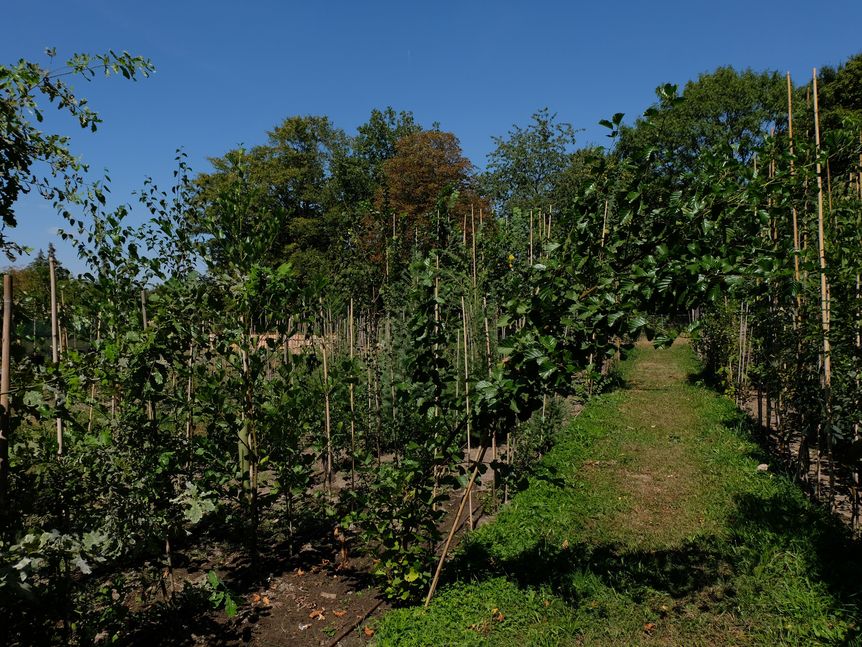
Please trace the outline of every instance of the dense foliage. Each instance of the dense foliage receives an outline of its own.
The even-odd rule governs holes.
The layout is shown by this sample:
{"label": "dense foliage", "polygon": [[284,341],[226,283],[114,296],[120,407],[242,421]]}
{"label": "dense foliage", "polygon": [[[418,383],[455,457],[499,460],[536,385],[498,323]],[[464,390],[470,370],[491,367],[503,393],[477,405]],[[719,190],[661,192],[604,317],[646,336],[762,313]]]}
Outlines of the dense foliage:
{"label": "dense foliage", "polygon": [[[628,129],[619,114],[604,122],[617,147],[573,150],[574,130],[544,109],[496,143],[487,175],[477,177],[453,133],[422,129],[408,112],[377,111],[350,137],[322,116],[291,116],[268,133],[267,143],[212,159],[213,171],[195,176],[179,155],[174,186],[164,192],[148,181],[136,197],[149,217],[143,226],[130,226],[129,206],[108,209],[102,184],[79,185],[61,200],[67,231],[88,271],[78,278],[59,272],[58,329],[48,326],[52,257],[17,273],[10,417],[6,421],[8,476],[3,478],[0,600],[30,600],[2,628],[19,639],[55,641],[88,643],[98,635],[126,636],[131,627],[126,601],[142,589],[128,569],[155,574],[167,605],[190,593],[173,582],[173,557],[181,546],[230,540],[240,543],[254,565],[260,550],[282,539],[289,553],[313,533],[361,539],[387,596],[407,601],[428,589],[447,501],[475,469],[486,471],[465,449],[501,447],[486,477],[514,488],[552,441],[557,398],[591,392],[603,380],[607,361],[643,333],[661,344],[673,338],[652,316],[701,311],[698,347],[729,389],[737,393],[749,380],[779,396],[783,432],[802,431],[801,461],[811,447],[851,450],[858,423],[859,320],[860,108],[858,58],[823,78],[830,128],[821,147],[811,144],[814,116],[799,88],[793,145],[775,76],[721,69],[686,88],[660,87],[658,103]],[[826,264],[834,378],[829,389],[820,384],[822,341],[817,189],[822,176],[828,195]],[[231,594],[215,574],[202,583],[213,603],[233,608]],[[749,323],[742,346],[734,335],[738,307]],[[58,346],[58,362],[47,362],[46,327]],[[108,58],[132,76],[139,59]],[[21,105],[4,87],[3,101],[21,119]],[[800,234],[793,236],[791,214],[797,214]]]}

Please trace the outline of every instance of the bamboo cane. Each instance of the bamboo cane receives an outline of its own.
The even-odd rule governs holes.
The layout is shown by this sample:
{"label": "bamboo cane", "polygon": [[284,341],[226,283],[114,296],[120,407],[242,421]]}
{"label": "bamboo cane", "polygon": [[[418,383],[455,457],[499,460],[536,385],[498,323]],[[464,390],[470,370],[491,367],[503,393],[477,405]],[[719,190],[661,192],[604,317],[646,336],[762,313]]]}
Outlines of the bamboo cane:
{"label": "bamboo cane", "polygon": [[[355,489],[355,461],[356,453],[355,430],[355,397],[353,380],[349,384],[350,427],[351,445],[351,489]],[[348,337],[350,365],[352,370],[354,358],[354,302],[352,296],[349,303],[348,322]]]}
{"label": "bamboo cane", "polygon": [[[52,247],[49,254],[50,307],[51,313],[52,343],[52,361],[55,366],[59,364],[60,358],[60,343],[59,322],[57,304],[56,263],[54,252]],[[56,429],[57,451],[58,456],[63,456],[63,421],[58,415],[55,420]]]}
{"label": "bamboo cane", "polygon": [[443,566],[466,503],[474,485],[487,448],[487,442],[482,447],[479,454],[473,471],[463,494],[454,520],[448,534],[447,539],[440,557],[427,595],[424,604],[424,608],[428,607],[436,589]]}
{"label": "bamboo cane", "polygon": [[3,309],[2,332],[2,358],[0,358],[0,410],[0,514],[5,515],[8,506],[9,442],[11,433],[10,420],[10,400],[9,396],[11,387],[10,372],[11,339],[13,310],[13,282],[12,275],[7,272],[3,278]]}
{"label": "bamboo cane", "polygon": [[[471,423],[470,397],[469,382],[469,363],[467,321],[467,316],[464,296],[461,296],[463,332],[464,360],[464,379],[466,410],[467,421],[466,426],[467,454],[469,461],[472,456],[471,435],[472,428]],[[472,492],[468,496],[468,516],[470,530],[473,530],[473,513]]]}
{"label": "bamboo cane", "polygon": [[[817,72],[815,67],[813,74],[813,82],[812,89],[814,109],[815,138],[817,159],[816,160],[816,169],[818,192],[818,245],[821,297],[821,322],[823,342],[823,378],[824,394],[826,405],[826,423],[830,418],[831,372],[830,318],[829,299],[829,288],[826,270],[824,215],[824,200],[822,170],[822,166],[820,162],[821,144],[819,118],[819,103],[817,83]],[[821,446],[818,442],[817,470],[818,474],[817,485],[818,495],[820,488],[821,454]],[[827,443],[832,434],[827,433]]]}

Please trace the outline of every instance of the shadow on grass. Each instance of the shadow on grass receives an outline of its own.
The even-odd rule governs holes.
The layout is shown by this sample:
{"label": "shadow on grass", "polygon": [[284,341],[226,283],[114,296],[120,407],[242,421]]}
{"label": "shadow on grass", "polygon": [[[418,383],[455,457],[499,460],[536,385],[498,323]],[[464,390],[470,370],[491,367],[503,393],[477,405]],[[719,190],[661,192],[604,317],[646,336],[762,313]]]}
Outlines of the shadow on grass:
{"label": "shadow on grass", "polygon": [[721,390],[722,384],[721,380],[716,373],[703,368],[691,372],[687,375],[686,380],[689,385],[703,387],[711,390],[720,395],[723,395]]}
{"label": "shadow on grass", "polygon": [[[769,598],[772,587],[799,587],[800,595],[805,593],[809,581],[822,583],[832,598],[824,601],[829,614],[839,614],[857,627],[847,640],[862,640],[862,608],[859,585],[862,580],[862,552],[858,543],[852,541],[845,530],[787,488],[765,498],[747,494],[734,499],[735,510],[727,537],[702,536],[670,549],[635,550],[617,543],[604,544],[574,543],[565,546],[542,539],[513,558],[499,559],[494,548],[478,540],[468,541],[447,570],[447,580],[474,581],[503,576],[523,589],[547,587],[574,607],[586,604],[604,587],[625,596],[635,604],[647,602],[657,596],[669,596],[676,605],[694,605],[704,611],[716,604],[723,605],[723,610],[734,609],[737,577],[757,575],[763,594]],[[792,574],[794,560],[802,558],[804,575]],[[787,578],[800,577],[794,582]]]}
{"label": "shadow on grass", "polygon": [[[564,545],[544,537],[512,558],[501,559],[498,555],[507,553],[508,536],[515,540],[521,535],[518,528],[508,528],[503,517],[492,541],[481,534],[467,540],[446,571],[447,580],[474,581],[503,576],[523,588],[548,587],[574,607],[585,603],[597,590],[589,581],[598,582],[638,604],[653,595],[666,595],[680,603],[692,603],[703,609],[719,598],[734,608],[727,600],[737,595],[735,580],[755,577],[764,597],[769,597],[772,588],[795,591],[799,596],[810,594],[810,584],[821,585],[827,594],[822,601],[827,614],[840,616],[852,626],[845,644],[862,644],[862,544],[852,539],[848,529],[824,509],[810,504],[788,474],[771,471],[761,476],[770,480],[767,487],[740,486],[740,492],[733,497],[725,532],[718,536],[700,536],[673,548],[656,550],[633,549],[618,543],[601,544],[577,543]],[[719,422],[743,439],[753,441],[745,457],[773,464],[762,442],[756,423],[741,411],[729,409]],[[552,484],[562,488],[564,484],[553,474]],[[695,376],[690,382],[703,384]]]}
{"label": "shadow on grass", "polygon": [[472,580],[503,576],[523,587],[548,586],[558,595],[574,605],[581,603],[582,594],[576,583],[582,575],[591,574],[599,578],[605,585],[640,601],[648,591],[660,591],[674,598],[684,598],[714,585],[733,573],[733,563],[715,541],[706,539],[689,542],[672,550],[633,551],[619,544],[594,545],[582,543],[571,544],[564,548],[542,540],[513,559],[497,561],[488,547],[476,542],[469,544],[452,565],[449,577],[465,580]]}

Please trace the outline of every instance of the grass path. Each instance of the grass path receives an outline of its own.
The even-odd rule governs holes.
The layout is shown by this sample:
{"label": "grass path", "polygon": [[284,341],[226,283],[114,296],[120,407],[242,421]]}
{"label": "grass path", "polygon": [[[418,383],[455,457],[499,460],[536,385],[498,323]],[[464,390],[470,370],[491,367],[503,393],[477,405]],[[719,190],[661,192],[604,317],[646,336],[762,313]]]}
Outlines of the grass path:
{"label": "grass path", "polygon": [[376,645],[771,645],[862,644],[862,556],[840,525],[809,504],[793,484],[783,476],[756,470],[765,459],[748,435],[746,420],[730,403],[689,380],[697,367],[688,345],[680,344],[669,350],[640,349],[621,368],[628,388],[597,398],[567,427],[524,491],[518,494],[493,522],[474,533],[447,568],[448,581],[427,610],[410,608],[389,612],[376,626]]}

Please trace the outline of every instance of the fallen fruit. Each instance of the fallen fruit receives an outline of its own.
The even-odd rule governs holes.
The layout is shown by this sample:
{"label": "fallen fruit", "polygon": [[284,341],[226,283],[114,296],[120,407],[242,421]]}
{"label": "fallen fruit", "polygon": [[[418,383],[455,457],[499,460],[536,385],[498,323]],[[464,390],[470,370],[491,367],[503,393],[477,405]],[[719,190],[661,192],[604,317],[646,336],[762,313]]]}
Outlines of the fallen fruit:
{"label": "fallen fruit", "polygon": [[339,618],[343,617],[347,614],[347,610],[335,610],[337,611],[333,611],[333,615]]}
{"label": "fallen fruit", "polygon": [[374,630],[368,626],[365,626],[363,630],[365,636],[371,638],[374,634]]}

